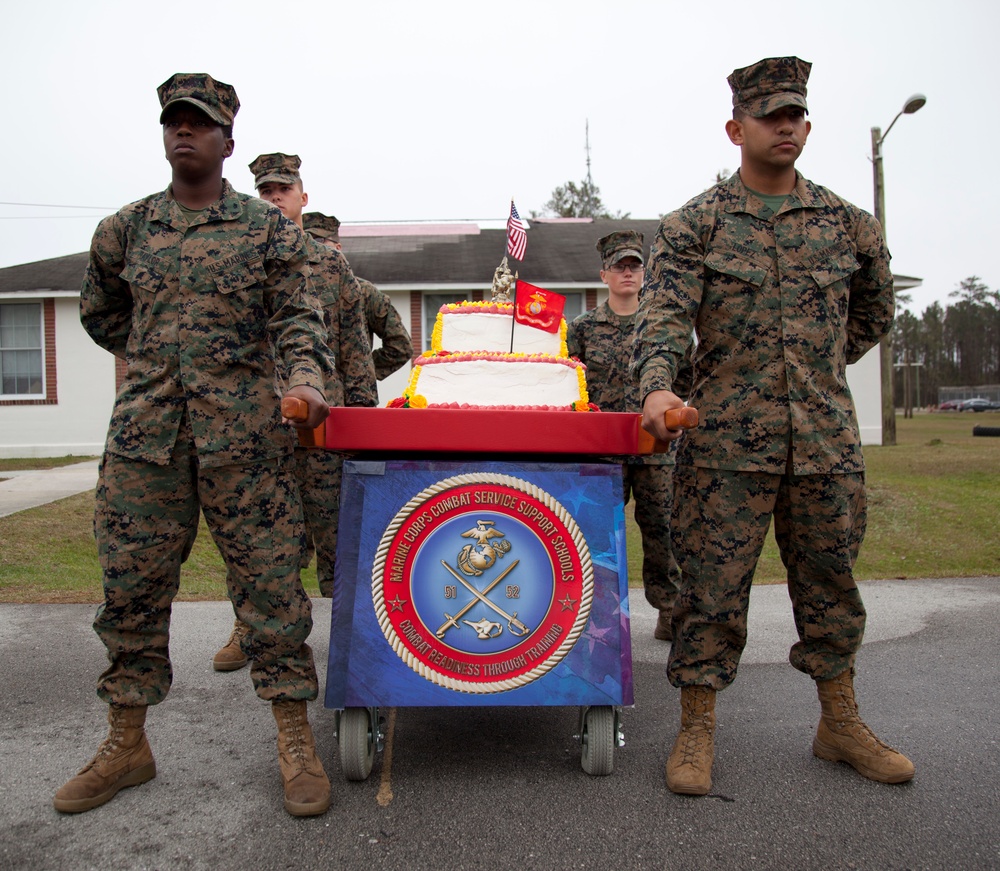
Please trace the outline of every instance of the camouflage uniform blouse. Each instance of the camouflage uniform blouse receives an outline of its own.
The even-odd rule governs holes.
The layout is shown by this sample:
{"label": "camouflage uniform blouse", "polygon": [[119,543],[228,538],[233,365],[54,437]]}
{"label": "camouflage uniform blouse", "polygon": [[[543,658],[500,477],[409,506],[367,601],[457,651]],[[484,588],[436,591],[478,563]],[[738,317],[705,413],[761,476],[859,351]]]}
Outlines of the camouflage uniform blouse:
{"label": "camouflage uniform blouse", "polygon": [[413,353],[411,338],[394,306],[388,296],[377,289],[375,285],[364,279],[357,279],[365,301],[365,311],[370,342],[373,335],[379,336],[382,341],[381,347],[373,351],[375,373],[378,380],[382,380],[397,370],[412,359]]}
{"label": "camouflage uniform blouse", "polygon": [[[635,316],[619,316],[605,303],[576,317],[567,327],[567,355],[580,359],[587,367],[587,390],[591,401],[603,412],[640,413],[639,382],[631,376],[629,369],[634,333]],[[653,464],[673,464],[673,451],[667,453],[631,458],[630,462]]]}
{"label": "camouflage uniform blouse", "polygon": [[311,285],[327,326],[328,344],[337,365],[327,383],[327,401],[332,406],[374,406],[378,404],[377,389],[363,296],[359,283],[341,253],[322,244],[306,233],[306,248],[312,275]]}
{"label": "camouflage uniform blouse", "polygon": [[[738,173],[663,218],[652,246],[640,300],[633,370],[641,375],[641,395],[671,386],[681,362],[690,352],[694,369],[690,403],[700,410],[702,424],[687,435],[678,460],[702,467],[783,474],[789,461],[794,474],[853,473],[865,469],[856,417],[845,368],[874,346],[891,327],[894,306],[889,257],[878,222],[869,214],[798,175],[796,186],[776,215],[742,184]],[[693,330],[698,342],[691,351]]]}
{"label": "camouflage uniform blouse", "polygon": [[81,322],[95,342],[126,362],[126,375],[115,402],[106,445],[110,453],[167,465],[186,411],[201,464],[207,467],[252,462],[289,453],[295,441],[294,431],[282,422],[274,385],[275,359],[285,371],[289,386],[307,385],[322,391],[331,363],[323,341],[322,322],[308,295],[308,270],[301,231],[265,202],[238,193],[225,181],[222,198],[200,214],[190,227],[168,189],[127,206],[102,221],[95,232],[81,294]]}

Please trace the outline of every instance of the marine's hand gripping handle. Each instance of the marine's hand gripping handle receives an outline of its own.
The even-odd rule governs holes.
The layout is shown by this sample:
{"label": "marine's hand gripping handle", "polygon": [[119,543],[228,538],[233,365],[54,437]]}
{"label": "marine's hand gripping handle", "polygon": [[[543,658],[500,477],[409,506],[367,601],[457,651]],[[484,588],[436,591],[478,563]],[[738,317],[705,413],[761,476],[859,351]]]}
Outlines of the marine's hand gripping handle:
{"label": "marine's hand gripping handle", "polygon": [[[285,397],[281,400],[280,408],[283,418],[293,422],[302,422],[307,420],[309,415],[309,407],[305,401],[296,397]],[[301,447],[322,447],[325,443],[325,422],[315,429],[298,429],[298,440]]]}
{"label": "marine's hand gripping handle", "polygon": [[670,430],[681,429],[689,429],[697,427],[699,423],[699,415],[697,409],[687,406],[667,410],[664,414],[664,424],[666,428]]}
{"label": "marine's hand gripping handle", "polygon": [[286,397],[281,400],[280,410],[283,417],[290,421],[297,422],[305,421],[308,417],[309,410],[307,404],[304,400],[294,397]]}

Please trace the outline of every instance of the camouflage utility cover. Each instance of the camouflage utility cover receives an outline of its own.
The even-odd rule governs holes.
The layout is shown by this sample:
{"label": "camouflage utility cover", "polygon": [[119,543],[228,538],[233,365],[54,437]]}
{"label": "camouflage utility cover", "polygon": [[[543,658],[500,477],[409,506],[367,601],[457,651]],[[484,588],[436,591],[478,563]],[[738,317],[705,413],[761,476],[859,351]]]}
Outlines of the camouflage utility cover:
{"label": "camouflage utility cover", "polygon": [[644,263],[643,252],[643,234],[637,231],[630,230],[626,231],[617,231],[607,235],[598,240],[596,247],[600,255],[603,266],[606,269],[623,259],[631,257],[638,259],[640,263]]}
{"label": "camouflage utility cover", "polygon": [[[690,403],[700,411],[701,425],[686,435],[677,460],[709,468],[783,474],[788,460],[795,475],[860,472],[864,466],[854,405],[846,379],[846,364],[855,362],[891,329],[894,306],[889,256],[879,225],[871,215],[797,174],[796,187],[776,214],[743,185],[738,173],[663,218],[653,242],[639,305],[633,371],[641,375],[641,395],[671,387],[689,352],[694,366]],[[698,338],[692,352],[692,331]]]}
{"label": "camouflage utility cover", "polygon": [[308,212],[303,215],[303,227],[312,236],[329,239],[335,242],[339,242],[339,230],[341,223],[336,217],[325,215],[319,212]]}
{"label": "camouflage utility cover", "polygon": [[246,463],[291,452],[295,433],[282,421],[274,386],[276,358],[289,386],[307,385],[322,391],[332,363],[324,343],[324,331],[319,312],[312,306],[303,233],[277,210],[258,199],[237,193],[224,181],[222,197],[189,224],[169,191],[151,195],[101,221],[94,236],[80,300],[82,324],[96,343],[127,363],[126,375],[115,402],[106,448],[111,453],[160,464],[169,463],[182,418],[188,416],[201,466]]}
{"label": "camouflage utility cover", "polygon": [[753,117],[761,118],[778,109],[787,106],[799,107],[808,112],[806,101],[807,84],[812,64],[795,57],[776,57],[762,60],[745,68],[734,70],[728,78],[733,95],[733,107],[738,108]]}
{"label": "camouflage utility cover", "polygon": [[281,153],[271,153],[258,156],[248,167],[254,176],[256,189],[269,182],[274,183],[290,184],[301,183],[299,170],[301,166],[301,159],[296,155],[288,155]]}
{"label": "camouflage utility cover", "polygon": [[158,87],[157,91],[161,107],[160,123],[162,124],[167,110],[176,103],[187,103],[196,107],[221,126],[231,126],[240,107],[240,103],[233,86],[213,79],[210,75],[202,73],[177,73]]}

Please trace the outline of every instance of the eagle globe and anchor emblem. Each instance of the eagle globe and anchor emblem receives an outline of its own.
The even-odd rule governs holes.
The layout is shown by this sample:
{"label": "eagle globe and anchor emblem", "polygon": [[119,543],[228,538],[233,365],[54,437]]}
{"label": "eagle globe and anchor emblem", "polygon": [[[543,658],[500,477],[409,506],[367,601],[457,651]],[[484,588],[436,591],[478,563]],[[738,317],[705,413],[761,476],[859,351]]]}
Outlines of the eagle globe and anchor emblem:
{"label": "eagle globe and anchor emblem", "polygon": [[[504,533],[493,528],[496,522],[488,520],[476,520],[476,527],[463,533],[462,537],[472,537],[477,539],[477,543],[466,545],[459,553],[457,561],[461,569],[465,574],[479,576],[486,570],[492,567],[498,557],[502,557],[511,550],[512,544],[504,539]],[[500,539],[491,545],[490,541],[495,538]]]}
{"label": "eagle globe and anchor emblem", "polygon": [[531,294],[530,299],[526,306],[527,311],[532,315],[537,316],[541,314],[545,309],[545,298],[543,294],[536,292]]}
{"label": "eagle globe and anchor emblem", "polygon": [[373,602],[381,630],[397,655],[413,670],[434,683],[464,692],[491,693],[517,688],[545,674],[570,651],[587,623],[593,598],[593,569],[586,541],[570,513],[549,494],[526,481],[506,475],[483,472],[446,479],[416,495],[397,514],[384,533],[373,566]]}

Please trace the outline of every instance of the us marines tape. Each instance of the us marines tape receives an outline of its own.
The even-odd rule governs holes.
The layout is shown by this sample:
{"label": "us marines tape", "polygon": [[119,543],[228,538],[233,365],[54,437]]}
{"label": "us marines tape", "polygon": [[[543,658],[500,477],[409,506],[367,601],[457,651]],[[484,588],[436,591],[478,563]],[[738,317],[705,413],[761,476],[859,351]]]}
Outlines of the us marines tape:
{"label": "us marines tape", "polygon": [[549,672],[571,650],[585,628],[593,600],[593,568],[587,542],[571,514],[545,490],[519,478],[486,472],[450,477],[421,491],[397,512],[383,534],[372,567],[372,595],[379,626],[395,653],[414,671],[439,686],[467,693],[498,693],[524,686]]}

